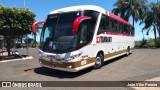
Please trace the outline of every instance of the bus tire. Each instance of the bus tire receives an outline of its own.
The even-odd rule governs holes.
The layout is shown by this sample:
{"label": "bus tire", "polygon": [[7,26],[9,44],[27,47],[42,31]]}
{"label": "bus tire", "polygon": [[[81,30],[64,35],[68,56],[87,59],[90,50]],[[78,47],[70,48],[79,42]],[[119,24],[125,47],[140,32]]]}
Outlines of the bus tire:
{"label": "bus tire", "polygon": [[104,61],[103,59],[103,55],[101,54],[99,54],[96,56],[94,68],[96,69],[100,69],[103,65]]}

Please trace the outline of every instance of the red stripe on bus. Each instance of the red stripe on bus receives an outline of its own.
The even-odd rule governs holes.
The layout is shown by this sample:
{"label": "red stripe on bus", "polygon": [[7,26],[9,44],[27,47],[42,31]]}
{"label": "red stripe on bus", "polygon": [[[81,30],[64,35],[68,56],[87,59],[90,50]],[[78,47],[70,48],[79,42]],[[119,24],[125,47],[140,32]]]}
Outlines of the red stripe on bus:
{"label": "red stripe on bus", "polygon": [[132,27],[134,26],[123,19],[118,16],[114,15],[114,14],[109,12],[109,17],[110,17],[121,22],[130,26]]}

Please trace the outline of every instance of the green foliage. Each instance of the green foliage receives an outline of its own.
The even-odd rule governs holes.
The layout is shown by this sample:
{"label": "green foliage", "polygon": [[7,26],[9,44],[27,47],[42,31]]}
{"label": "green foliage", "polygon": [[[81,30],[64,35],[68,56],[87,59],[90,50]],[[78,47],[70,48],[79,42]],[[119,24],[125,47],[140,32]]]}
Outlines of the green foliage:
{"label": "green foliage", "polygon": [[20,43],[16,43],[16,48],[21,48],[21,44]]}
{"label": "green foliage", "polygon": [[155,41],[154,39],[153,41],[153,39],[148,41],[144,40],[141,41],[135,44],[138,46],[143,47],[147,46],[149,47],[160,46],[159,44],[159,40],[157,40],[157,36],[156,36],[158,32],[159,38],[160,36],[160,3],[156,2],[157,3],[150,2],[152,3],[148,4],[148,0],[116,0],[118,1],[114,4],[115,8],[111,11],[115,14],[118,15],[122,18],[128,21],[129,21],[129,20],[131,16],[133,20],[133,24],[134,26],[134,22],[140,20],[140,25],[143,24],[144,24],[144,29],[143,27],[142,32],[143,30],[147,30],[147,35],[149,35],[149,33],[152,29],[153,30],[154,36]]}
{"label": "green foliage", "polygon": [[31,26],[34,21],[35,14],[30,11],[27,9],[22,8],[20,9],[13,7],[15,8],[8,8],[1,5],[0,6],[0,34],[5,35],[3,36],[8,36],[14,38],[22,36],[26,34],[32,33],[31,32]]}
{"label": "green foliage", "polygon": [[28,39],[28,42],[29,47],[37,47],[38,46],[38,42],[31,38],[30,38],[26,39],[24,41],[26,44],[27,42]]}
{"label": "green foliage", "polygon": [[160,16],[159,18],[160,14],[160,3],[150,3],[149,7],[150,9],[149,8],[145,14],[143,21],[140,23],[144,23],[145,24],[143,28],[143,30],[147,30],[147,33],[149,33],[149,31],[153,30],[154,32],[155,41],[154,41],[156,45],[157,43],[157,39],[156,41],[157,37],[156,34],[157,36],[157,30],[160,37]]}
{"label": "green foliage", "polygon": [[141,41],[136,41],[135,43],[135,47],[144,48],[154,48],[155,47],[160,48],[160,38],[157,38],[157,42],[156,45],[154,39],[150,39],[148,40],[144,39]]}
{"label": "green foliage", "polygon": [[0,6],[0,35],[4,35],[7,46],[5,47],[7,47],[8,55],[10,55],[10,49],[11,41],[12,41],[16,38],[22,37],[23,35],[31,33],[31,26],[34,21],[35,14],[30,11],[27,9],[21,8],[19,9],[14,7],[12,8],[8,8],[1,5]]}
{"label": "green foliage", "polygon": [[155,47],[155,44],[153,39],[151,39],[147,41],[148,48],[149,47]]}
{"label": "green foliage", "polygon": [[135,47],[138,47],[136,48],[140,47],[141,43],[141,41],[135,41]]}
{"label": "green foliage", "polygon": [[148,44],[146,39],[143,39],[141,45],[143,47],[148,47]]}
{"label": "green foliage", "polygon": [[26,39],[25,38],[24,42],[27,43],[27,39],[28,41],[28,43],[33,43],[35,41],[31,38],[30,38]]}
{"label": "green foliage", "polygon": [[142,19],[147,8],[148,2],[148,0],[118,0],[114,5],[116,8],[113,9],[112,12],[117,15],[121,15],[119,16],[127,21],[129,21],[130,16],[132,16],[133,20],[133,26],[135,21],[137,22],[139,19]]}
{"label": "green foliage", "polygon": [[158,38],[157,41],[156,47],[159,47],[160,49],[160,38]]}

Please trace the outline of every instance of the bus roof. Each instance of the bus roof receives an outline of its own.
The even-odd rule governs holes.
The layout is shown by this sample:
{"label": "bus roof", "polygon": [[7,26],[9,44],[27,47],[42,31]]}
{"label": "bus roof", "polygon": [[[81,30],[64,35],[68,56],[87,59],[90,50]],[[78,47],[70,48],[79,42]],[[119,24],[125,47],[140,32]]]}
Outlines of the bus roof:
{"label": "bus roof", "polygon": [[98,6],[92,5],[81,5],[79,6],[75,6],[63,8],[56,10],[50,12],[49,14],[63,13],[68,12],[76,11],[80,11],[81,9],[81,11],[86,10],[92,10],[96,11],[101,12],[104,14],[105,14],[110,17],[123,23],[133,27],[134,26],[123,19],[118,16],[114,15],[114,14],[109,12],[102,8]]}
{"label": "bus roof", "polygon": [[56,10],[50,12],[49,14],[61,13],[66,12],[76,11],[83,10],[81,11],[86,10],[92,10],[96,11],[101,12],[102,9],[104,9],[98,6],[92,5],[81,5],[79,6],[74,6],[63,8]]}

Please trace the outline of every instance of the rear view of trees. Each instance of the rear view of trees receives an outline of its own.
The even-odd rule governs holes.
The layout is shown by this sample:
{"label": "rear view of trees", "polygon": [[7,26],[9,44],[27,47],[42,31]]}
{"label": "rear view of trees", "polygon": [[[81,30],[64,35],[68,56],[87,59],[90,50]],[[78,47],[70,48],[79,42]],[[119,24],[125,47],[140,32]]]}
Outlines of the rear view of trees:
{"label": "rear view of trees", "polygon": [[26,34],[32,33],[31,32],[31,26],[34,21],[35,14],[30,11],[27,9],[22,8],[20,9],[13,7],[15,8],[8,8],[1,5],[0,6],[0,35],[4,35],[7,46],[5,47],[7,47],[8,55],[10,55],[10,49],[11,45],[10,47],[12,41],[16,38],[19,38]]}

